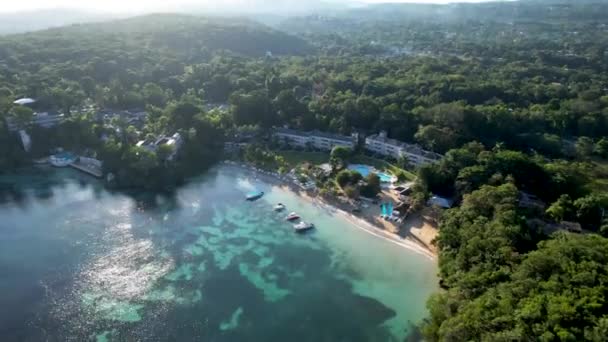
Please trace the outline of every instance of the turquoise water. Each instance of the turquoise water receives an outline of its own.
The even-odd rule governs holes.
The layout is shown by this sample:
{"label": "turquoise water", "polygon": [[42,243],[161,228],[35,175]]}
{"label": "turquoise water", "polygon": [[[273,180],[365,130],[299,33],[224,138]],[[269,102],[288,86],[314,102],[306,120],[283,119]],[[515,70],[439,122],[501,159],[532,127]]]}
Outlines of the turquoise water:
{"label": "turquoise water", "polygon": [[[359,172],[363,177],[366,177],[371,173],[375,171],[371,166],[359,164],[352,164],[347,167],[351,170]],[[379,177],[381,182],[386,183],[391,183],[393,180],[393,176],[390,175],[382,172],[375,172]]]}
{"label": "turquoise water", "polygon": [[[0,306],[11,310],[0,310],[0,340],[115,341],[399,341],[414,333],[412,325],[425,317],[425,300],[437,287],[435,261],[358,229],[326,209],[314,205],[241,171],[225,168],[191,182],[172,195],[163,195],[141,192],[124,193],[108,192],[88,177],[69,170],[27,170],[19,176],[0,176]],[[318,227],[311,234],[297,235],[284,219],[285,213],[274,213],[273,206],[279,201]],[[244,196],[255,189],[265,192],[265,197],[255,202],[246,202]]]}

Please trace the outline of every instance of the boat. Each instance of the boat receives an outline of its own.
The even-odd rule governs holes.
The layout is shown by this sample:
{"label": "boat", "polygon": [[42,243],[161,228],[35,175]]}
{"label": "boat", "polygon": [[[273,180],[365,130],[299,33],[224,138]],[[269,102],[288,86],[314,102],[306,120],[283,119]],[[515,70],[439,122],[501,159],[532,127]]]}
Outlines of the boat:
{"label": "boat", "polygon": [[286,207],[282,203],[278,203],[274,208],[274,210],[278,212],[283,211]]}
{"label": "boat", "polygon": [[293,212],[289,214],[285,219],[288,221],[293,221],[299,219],[300,217],[297,213]]}
{"label": "boat", "polygon": [[299,224],[294,225],[294,230],[299,233],[302,232],[304,232],[314,228],[315,227],[314,224],[304,222],[300,222]]}
{"label": "boat", "polygon": [[55,167],[66,167],[70,165],[76,161],[77,157],[73,154],[64,152],[65,153],[62,153],[50,156],[49,159],[50,163]]}
{"label": "boat", "polygon": [[254,201],[259,199],[264,196],[264,192],[257,192],[255,193],[254,193],[247,195],[246,200],[249,201]]}

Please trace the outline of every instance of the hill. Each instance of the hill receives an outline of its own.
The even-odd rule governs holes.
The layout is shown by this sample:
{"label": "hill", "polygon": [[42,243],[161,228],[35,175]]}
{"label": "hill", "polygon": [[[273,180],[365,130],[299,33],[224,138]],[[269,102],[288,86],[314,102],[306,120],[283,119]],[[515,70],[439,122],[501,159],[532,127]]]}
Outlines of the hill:
{"label": "hill", "polygon": [[71,9],[50,9],[43,10],[9,13],[0,13],[0,35],[9,34],[15,34],[35,31],[81,23],[85,23],[98,22],[116,19],[117,15],[103,14]]}
{"label": "hill", "polygon": [[[302,40],[249,20],[230,18],[210,18],[171,14],[156,14],[132,18],[99,23],[79,24],[29,33],[5,36],[0,38],[0,60],[10,66],[11,62],[7,56],[16,57],[22,62],[40,63],[85,62],[95,58],[106,60],[149,58],[171,57],[184,62],[197,62],[206,60],[212,52],[226,50],[234,54],[253,57],[264,56],[268,50],[277,55],[296,55],[310,53],[311,47]],[[127,52],[128,56],[117,57],[118,51]]]}

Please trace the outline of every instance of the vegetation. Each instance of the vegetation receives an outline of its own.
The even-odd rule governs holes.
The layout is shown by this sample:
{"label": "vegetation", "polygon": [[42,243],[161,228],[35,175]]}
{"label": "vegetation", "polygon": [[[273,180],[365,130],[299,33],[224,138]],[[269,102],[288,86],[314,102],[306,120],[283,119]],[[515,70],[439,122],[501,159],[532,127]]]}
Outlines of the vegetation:
{"label": "vegetation", "polygon": [[319,165],[328,162],[328,154],[324,152],[318,152],[296,151],[276,151],[275,153],[283,158],[290,168],[294,168],[304,163],[310,163],[315,165]]}
{"label": "vegetation", "polygon": [[330,156],[330,163],[333,169],[336,170],[342,169],[348,166],[351,155],[352,157],[353,151],[347,147],[341,146],[337,146],[332,149]]}
{"label": "vegetation", "polygon": [[[546,0],[451,6],[389,5],[345,11],[334,16],[293,18],[279,26],[291,35],[245,20],[225,20],[172,15],[158,15],[0,37],[0,171],[11,170],[48,153],[50,148],[61,147],[103,159],[105,171],[115,175],[114,186],[168,189],[201,172],[223,157],[224,142],[255,141],[241,151],[243,159],[265,168],[286,169],[306,159],[316,164],[330,160],[337,173],[319,180],[321,192],[372,195],[379,190],[378,178],[342,169],[349,162],[361,162],[392,173],[404,180],[415,178],[408,160],[379,161],[336,148],[330,156],[304,152],[268,152],[272,127],[288,126],[296,129],[367,135],[385,129],[390,137],[445,155],[439,163],[417,168],[412,207],[420,208],[431,193],[453,197],[459,206],[444,213],[438,240],[441,283],[446,289],[429,300],[430,318],[422,327],[428,341],[506,340],[601,341],[607,336],[608,316],[605,285],[608,225],[607,214],[608,166],[608,67],[606,61],[608,3],[603,2]],[[138,141],[179,132],[184,141],[173,162],[166,159],[171,150],[136,147]],[[48,129],[29,124],[34,111],[61,111],[67,118],[61,125]],[[586,232],[581,236],[565,233],[547,236],[543,227],[558,226],[563,221],[579,222]],[[34,140],[30,155],[22,152],[17,135],[9,131],[6,119],[27,130]],[[138,124],[119,114],[108,120],[99,115],[99,110],[145,110],[148,116]],[[12,104],[20,96],[38,99],[32,110]],[[538,197],[539,209],[527,208],[520,203],[523,195]]]}

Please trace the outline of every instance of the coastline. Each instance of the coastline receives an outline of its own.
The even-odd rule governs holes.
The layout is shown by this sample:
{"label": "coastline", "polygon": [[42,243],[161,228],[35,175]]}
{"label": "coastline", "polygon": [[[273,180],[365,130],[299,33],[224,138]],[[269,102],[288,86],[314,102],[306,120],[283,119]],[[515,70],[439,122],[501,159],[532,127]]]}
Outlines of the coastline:
{"label": "coastline", "polygon": [[[251,173],[283,191],[287,191],[323,209],[341,217],[358,229],[362,230],[369,234],[397,245],[424,256],[432,260],[437,260],[437,251],[415,236],[411,232],[405,237],[395,233],[388,231],[383,227],[370,221],[363,216],[355,215],[320,197],[312,195],[301,189],[288,179],[266,171],[261,170],[251,166],[234,162],[222,162],[223,166],[247,171]],[[412,220],[406,220],[409,222],[413,225]],[[436,228],[433,228],[436,232]]]}

